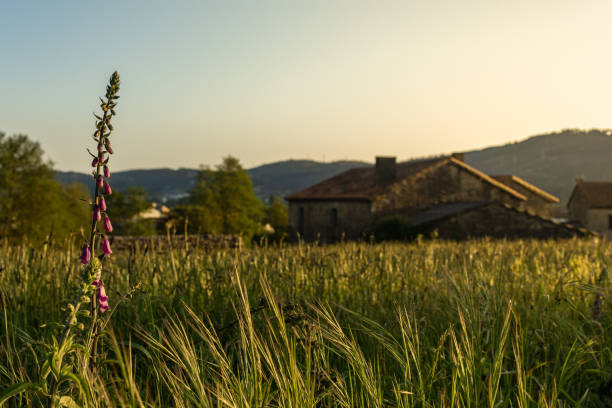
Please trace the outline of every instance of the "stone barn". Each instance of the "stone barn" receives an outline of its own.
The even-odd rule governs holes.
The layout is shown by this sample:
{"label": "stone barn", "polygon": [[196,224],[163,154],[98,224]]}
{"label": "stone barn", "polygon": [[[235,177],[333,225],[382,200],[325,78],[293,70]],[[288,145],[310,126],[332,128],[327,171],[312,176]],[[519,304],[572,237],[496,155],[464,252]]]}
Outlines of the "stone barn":
{"label": "stone barn", "polygon": [[608,238],[612,238],[612,182],[602,182],[586,181],[578,179],[569,199],[567,204],[569,215],[569,221],[579,226],[598,233]]}
{"label": "stone barn", "polygon": [[441,235],[456,238],[487,235],[515,237],[538,236],[570,236],[578,233],[578,229],[551,221],[552,208],[557,198],[515,176],[498,176],[499,180],[489,176],[464,163],[462,155],[397,163],[395,157],[377,157],[375,166],[351,169],[286,197],[289,205],[290,226],[294,237],[298,236],[307,241],[319,240],[325,242],[335,241],[341,238],[352,239],[362,237],[373,224],[387,216],[400,216],[419,230],[436,229]]}
{"label": "stone barn", "polygon": [[520,178],[514,175],[494,175],[492,178],[504,184],[525,196],[527,199],[524,206],[539,215],[551,218],[553,217],[554,205],[559,202],[558,198],[548,193]]}

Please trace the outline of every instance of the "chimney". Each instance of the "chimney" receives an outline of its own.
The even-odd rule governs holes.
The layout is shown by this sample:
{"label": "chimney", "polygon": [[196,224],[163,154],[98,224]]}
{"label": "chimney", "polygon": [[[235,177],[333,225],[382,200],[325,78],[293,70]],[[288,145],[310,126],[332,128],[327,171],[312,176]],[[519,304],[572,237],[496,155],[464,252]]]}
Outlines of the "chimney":
{"label": "chimney", "polygon": [[397,179],[396,157],[376,157],[375,182],[377,186],[382,186],[390,184],[396,181]]}
{"label": "chimney", "polygon": [[463,152],[456,152],[451,154],[451,157],[457,160],[464,162],[464,156],[465,156]]}

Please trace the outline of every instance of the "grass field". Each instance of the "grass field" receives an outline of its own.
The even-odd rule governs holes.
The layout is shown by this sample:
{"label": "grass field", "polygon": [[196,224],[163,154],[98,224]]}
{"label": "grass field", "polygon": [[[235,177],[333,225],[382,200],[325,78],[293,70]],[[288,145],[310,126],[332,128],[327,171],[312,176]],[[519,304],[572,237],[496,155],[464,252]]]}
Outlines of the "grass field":
{"label": "grass field", "polygon": [[[100,341],[94,365],[76,350],[65,358],[79,374],[78,380],[59,384],[64,406],[300,407],[604,407],[612,405],[612,311],[605,301],[610,292],[610,278],[606,271],[612,259],[612,245],[599,240],[539,241],[484,241],[456,242],[437,241],[375,245],[350,243],[319,247],[308,245],[203,251],[178,248],[164,254],[151,247],[113,254],[104,266],[103,277],[112,309],[122,297]],[[0,244],[0,323],[0,395],[15,394],[4,403],[11,407],[49,405],[38,374],[59,330],[50,322],[64,322],[64,307],[75,292],[81,269],[78,250]],[[142,286],[130,296],[123,296],[140,281]],[[16,384],[31,383],[18,391]]]}

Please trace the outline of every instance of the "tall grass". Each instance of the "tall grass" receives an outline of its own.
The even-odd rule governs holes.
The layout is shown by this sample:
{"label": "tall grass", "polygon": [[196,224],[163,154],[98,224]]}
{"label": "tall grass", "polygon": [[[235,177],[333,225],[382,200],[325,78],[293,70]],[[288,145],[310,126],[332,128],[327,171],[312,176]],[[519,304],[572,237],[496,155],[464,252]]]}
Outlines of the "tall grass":
{"label": "tall grass", "polygon": [[[112,288],[123,288],[110,299],[126,298],[119,306],[99,345],[99,362],[93,369],[84,364],[78,371],[85,384],[64,391],[79,406],[182,407],[538,407],[610,406],[612,400],[612,351],[610,307],[604,301],[599,318],[591,310],[597,296],[605,298],[610,292],[610,278],[604,272],[612,259],[612,244],[596,240],[542,241],[481,241],[455,243],[441,241],[374,245],[351,243],[328,246],[303,245],[244,249],[204,250],[179,247],[163,253],[154,244],[113,255],[105,264],[105,284]],[[35,382],[53,328],[43,323],[62,320],[60,309],[78,281],[80,270],[71,244],[61,245],[67,249],[15,247],[0,244],[0,286],[2,293],[0,335],[0,393],[17,383]],[[39,406],[45,400],[34,388],[21,390],[5,402],[9,406]],[[142,290],[132,295],[129,288],[142,281]]]}

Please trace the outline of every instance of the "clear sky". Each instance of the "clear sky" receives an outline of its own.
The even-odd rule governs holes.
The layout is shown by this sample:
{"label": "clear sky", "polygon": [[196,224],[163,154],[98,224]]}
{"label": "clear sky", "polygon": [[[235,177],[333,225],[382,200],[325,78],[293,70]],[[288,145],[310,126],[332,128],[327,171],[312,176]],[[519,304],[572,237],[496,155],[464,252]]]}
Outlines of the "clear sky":
{"label": "clear sky", "polygon": [[26,134],[40,142],[59,170],[88,171],[87,147],[93,147],[93,115],[110,73],[117,68],[123,81],[115,126],[113,166],[114,170],[156,167],[193,167],[218,164],[228,153],[239,158],[246,167],[289,158],[307,158],[319,160],[356,159],[372,161],[375,155],[396,155],[399,159],[489,146],[519,140],[531,135],[566,128],[612,127],[612,2],[608,0],[416,1],[261,0],[243,1],[0,1],[0,131]]}

